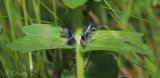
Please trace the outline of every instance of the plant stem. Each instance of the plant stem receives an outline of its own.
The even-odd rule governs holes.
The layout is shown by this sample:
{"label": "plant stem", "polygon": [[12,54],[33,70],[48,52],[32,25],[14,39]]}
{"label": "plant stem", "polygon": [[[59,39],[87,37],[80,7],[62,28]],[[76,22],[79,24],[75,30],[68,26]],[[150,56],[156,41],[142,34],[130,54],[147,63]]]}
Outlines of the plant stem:
{"label": "plant stem", "polygon": [[29,59],[29,66],[31,72],[33,69],[33,64],[32,57],[32,53],[30,52],[28,53]]}
{"label": "plant stem", "polygon": [[77,43],[76,48],[76,55],[77,69],[77,78],[84,78],[84,63],[83,56],[81,51],[80,38],[82,37],[78,36],[81,34],[78,32],[81,32],[81,29],[77,29],[76,34],[76,39]]}
{"label": "plant stem", "polygon": [[41,23],[40,12],[40,0],[33,0],[33,4],[35,16],[38,21],[36,22]]}
{"label": "plant stem", "polygon": [[[14,41],[16,39],[16,35],[14,23],[13,18],[12,9],[10,5],[11,1],[9,0],[4,0],[5,5],[6,9],[8,15],[10,28],[9,27],[10,31],[11,41]],[[14,51],[15,65],[16,69],[16,73],[20,73],[21,72],[20,67],[20,60],[19,55],[20,57],[19,52],[16,52]],[[16,77],[20,77],[22,76],[16,75]]]}
{"label": "plant stem", "polygon": [[54,22],[57,26],[57,22],[56,15],[57,15],[56,12],[57,14],[56,9],[56,0],[53,0],[53,11],[55,14],[54,18]]}
{"label": "plant stem", "polygon": [[[41,56],[41,51],[37,51],[36,56],[37,54],[37,69],[36,69],[38,73],[37,76],[37,77],[41,77],[44,75],[40,73],[44,73],[43,70],[44,60],[41,59],[42,55]],[[35,16],[37,20],[37,23],[41,23],[40,9],[40,0],[33,0],[32,3],[33,3],[34,11]]]}
{"label": "plant stem", "polygon": [[77,40],[76,47],[76,57],[77,71],[77,78],[84,78],[84,62],[83,55],[81,51],[81,46],[80,42],[81,36],[80,37],[81,31],[81,23],[82,19],[81,21],[82,17],[82,12],[81,8],[76,8],[73,12],[73,25],[75,30],[76,42]]}
{"label": "plant stem", "polygon": [[15,29],[13,23],[14,25],[13,20],[13,16],[11,11],[10,0],[4,0],[7,12],[9,18],[10,28],[11,40],[15,40],[16,38]]}
{"label": "plant stem", "polygon": [[[26,3],[25,0],[23,0],[23,12],[25,20],[24,19],[25,23],[26,27],[28,24],[28,16],[26,7]],[[32,71],[33,69],[33,64],[32,57],[32,53],[30,52],[28,53],[29,63],[29,70]]]}
{"label": "plant stem", "polygon": [[118,22],[120,26],[119,25],[119,29],[123,30],[127,30],[127,28],[123,21],[122,21],[120,17],[116,12],[111,6],[108,2],[107,0],[104,0],[104,2],[111,11],[111,13],[110,13],[113,18]]}

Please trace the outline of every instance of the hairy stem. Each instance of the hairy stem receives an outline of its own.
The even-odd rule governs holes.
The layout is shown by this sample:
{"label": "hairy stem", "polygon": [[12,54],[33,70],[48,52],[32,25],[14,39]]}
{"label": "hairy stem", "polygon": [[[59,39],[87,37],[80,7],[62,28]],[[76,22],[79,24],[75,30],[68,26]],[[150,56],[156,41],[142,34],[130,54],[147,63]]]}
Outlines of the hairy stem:
{"label": "hairy stem", "polygon": [[82,17],[82,12],[81,8],[76,8],[73,12],[73,24],[75,32],[76,40],[77,41],[76,46],[76,58],[77,72],[77,78],[84,78],[84,62],[83,55],[81,51],[81,46],[80,42],[81,36],[80,37],[81,31],[81,23],[82,19],[81,21]]}

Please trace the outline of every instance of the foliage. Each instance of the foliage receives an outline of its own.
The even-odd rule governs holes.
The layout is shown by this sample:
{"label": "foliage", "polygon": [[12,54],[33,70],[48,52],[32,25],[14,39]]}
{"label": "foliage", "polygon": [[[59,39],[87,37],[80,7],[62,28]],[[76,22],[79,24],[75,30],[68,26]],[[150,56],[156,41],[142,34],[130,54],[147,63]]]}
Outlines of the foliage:
{"label": "foliage", "polygon": [[86,78],[118,78],[118,67],[116,59],[113,58],[115,57],[111,54],[108,54],[104,52],[106,51],[101,51],[101,53],[98,53],[98,51],[94,51],[93,55],[92,53],[90,57],[91,63],[89,63],[89,65],[86,71]]}
{"label": "foliage", "polygon": [[[67,78],[117,78],[122,77],[135,78],[155,78],[160,77],[159,72],[160,60],[159,56],[160,52],[159,45],[160,40],[159,37],[160,18],[159,13],[159,9],[160,2],[157,0],[143,0],[145,1],[137,0],[71,0],[50,0],[46,1],[40,0],[0,0],[0,67],[0,78]],[[80,46],[81,35],[86,27],[89,21],[92,21],[97,29],[95,33],[90,34],[87,46]],[[60,30],[64,27],[71,28],[71,30],[75,36],[76,44],[73,46],[66,45],[64,41],[68,38],[62,37],[62,31]]]}
{"label": "foliage", "polygon": [[70,8],[74,9],[75,8],[76,8],[85,4],[87,0],[63,0],[64,4]]}
{"label": "foliage", "polygon": [[64,40],[65,42],[65,39],[60,37],[60,31],[59,31],[60,29],[56,26],[54,26],[54,27],[48,24],[33,24],[30,26],[26,26],[23,28],[23,32],[27,35],[23,38],[15,41],[11,44],[8,46],[10,47],[14,50],[25,52],[36,51],[34,50],[50,49],[65,48],[72,48],[69,46],[65,45]]}
{"label": "foliage", "polygon": [[147,55],[150,52],[148,48],[142,43],[141,39],[143,35],[140,33],[131,32],[125,31],[120,31],[104,30],[100,30],[96,32],[93,36],[93,37],[88,46],[87,46],[85,51],[96,50],[105,50],[114,52],[125,53],[125,54],[128,53],[136,52],[138,53],[147,54],[144,52],[148,52]]}
{"label": "foliage", "polygon": [[76,76],[73,72],[69,72],[71,71],[64,69],[66,70],[63,70],[61,78],[76,78]]}

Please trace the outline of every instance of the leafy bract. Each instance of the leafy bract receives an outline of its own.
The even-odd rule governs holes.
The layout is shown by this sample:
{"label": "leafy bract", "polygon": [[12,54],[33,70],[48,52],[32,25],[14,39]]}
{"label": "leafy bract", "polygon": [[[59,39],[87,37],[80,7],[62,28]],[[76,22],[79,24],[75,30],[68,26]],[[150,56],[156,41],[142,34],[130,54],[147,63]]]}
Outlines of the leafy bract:
{"label": "leafy bract", "polygon": [[126,31],[120,31],[104,30],[100,30],[96,32],[93,36],[91,41],[90,42],[83,51],[86,52],[93,50],[104,50],[116,52],[125,53],[137,52],[138,53],[150,53],[150,49],[143,44],[142,39],[143,34],[141,33],[132,32]]}
{"label": "leafy bract", "polygon": [[101,2],[101,0],[95,0],[93,1],[100,2]]}
{"label": "leafy bract", "polygon": [[68,70],[64,69],[62,73],[62,74],[61,78],[76,78],[76,75],[72,72]]}
{"label": "leafy bract", "polygon": [[86,70],[86,78],[118,78],[118,65],[117,61],[112,54],[109,54],[104,51],[98,52],[99,51],[95,51],[90,55],[90,59],[91,61],[88,66]]}
{"label": "leafy bract", "polygon": [[12,50],[21,51],[32,51],[45,49],[49,49],[64,48],[72,48],[72,47],[65,45],[64,40],[65,39],[60,37],[60,32],[58,26],[52,26],[48,24],[31,24],[33,25],[23,27],[22,31],[23,29],[23,31],[26,35],[26,36],[20,39],[18,39],[9,44],[8,47],[12,49]]}
{"label": "leafy bract", "polygon": [[64,4],[70,8],[74,9],[85,4],[87,0],[63,0]]}

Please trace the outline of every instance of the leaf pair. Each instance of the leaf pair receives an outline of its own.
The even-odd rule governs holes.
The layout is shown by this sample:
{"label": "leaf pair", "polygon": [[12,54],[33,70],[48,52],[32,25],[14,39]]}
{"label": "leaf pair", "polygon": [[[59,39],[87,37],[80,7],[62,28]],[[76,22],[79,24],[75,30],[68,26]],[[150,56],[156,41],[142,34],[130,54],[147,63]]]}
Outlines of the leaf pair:
{"label": "leaf pair", "polygon": [[[124,31],[106,30],[98,30],[92,37],[92,42],[88,43],[85,48],[82,49],[83,52],[88,52],[98,50],[102,50],[126,54],[127,53],[131,53],[135,52],[136,53],[147,54],[151,54],[151,50],[143,43],[141,37],[142,39],[143,34],[134,32]],[[46,49],[62,49],[67,48],[67,49],[71,48],[75,48],[75,46],[69,46],[65,44],[64,45],[65,38],[62,38],[60,35],[60,30],[59,26],[54,26],[47,24],[31,24],[33,25],[23,27],[23,31],[26,35],[26,36],[20,39],[18,39],[9,44],[8,47],[12,49],[13,50],[24,52]],[[89,37],[87,36],[86,35],[84,39],[86,39]]]}

